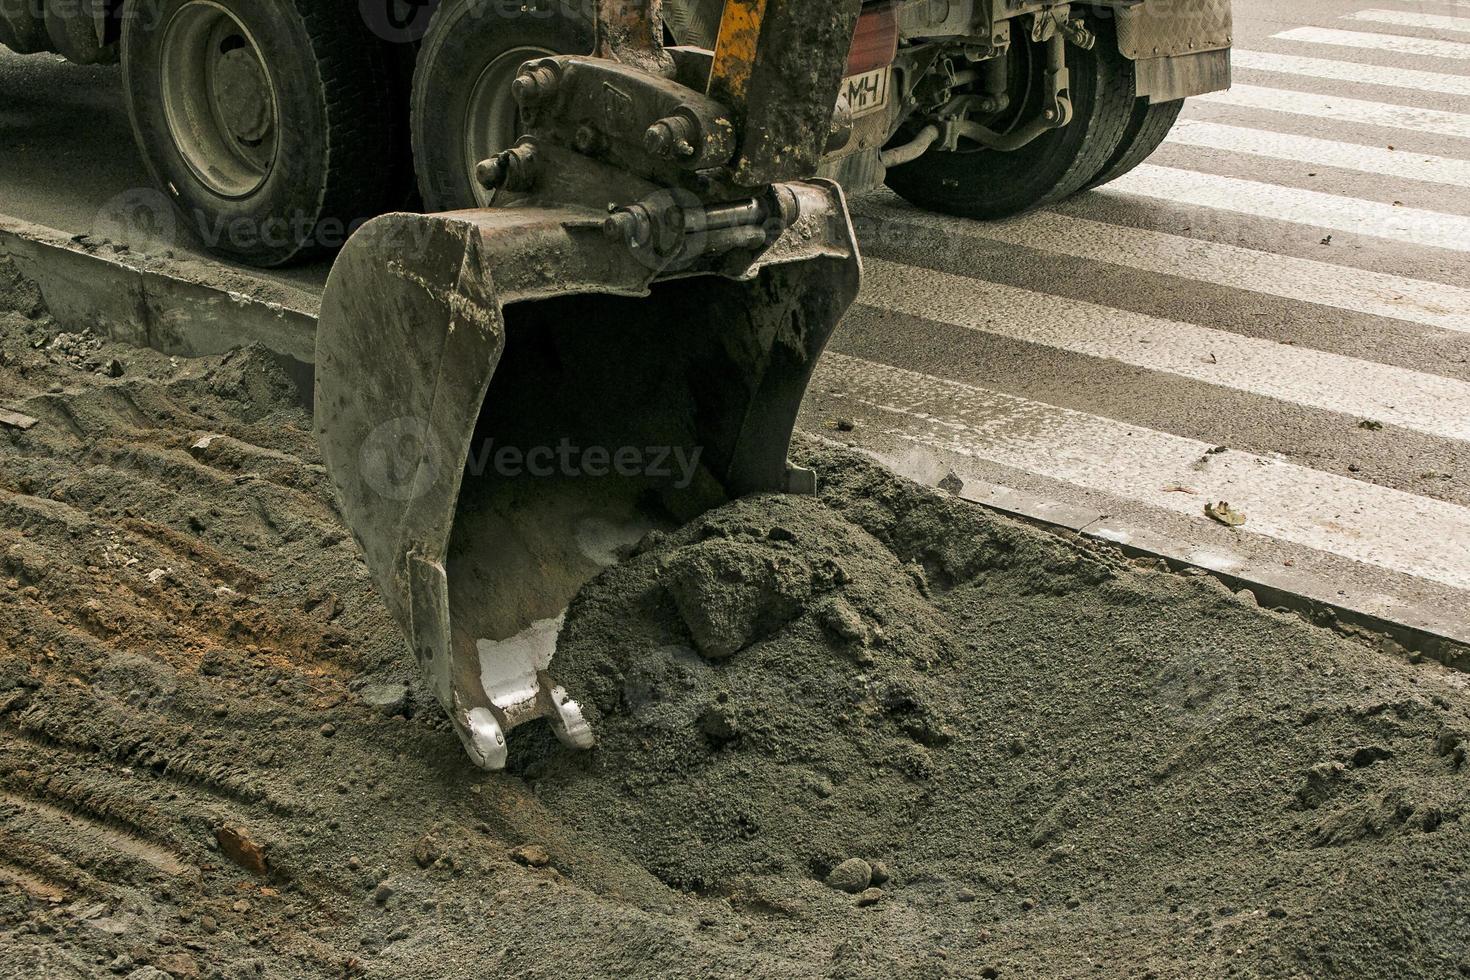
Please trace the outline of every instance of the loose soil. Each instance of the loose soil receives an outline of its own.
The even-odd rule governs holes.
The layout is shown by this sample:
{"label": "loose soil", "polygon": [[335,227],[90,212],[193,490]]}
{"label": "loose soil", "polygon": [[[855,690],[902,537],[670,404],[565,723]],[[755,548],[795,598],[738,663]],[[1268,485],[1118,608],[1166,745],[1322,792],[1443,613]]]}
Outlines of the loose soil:
{"label": "loose soil", "polygon": [[0,428],[0,974],[22,977],[954,977],[1451,976],[1470,973],[1470,696],[1464,676],[1256,604],[1213,581],[1128,560],[1104,546],[1047,533],[892,477],[851,452],[802,442],[796,452],[824,476],[819,498],[763,497],[733,503],[672,534],[654,534],[573,602],[554,669],[594,722],[599,748],[572,754],[536,726],[515,731],[510,773],[476,771],[413,674],[333,504],[298,393],[274,356],[258,347],[191,361],[59,333],[26,287],[1,273],[0,348],[0,406],[38,418],[32,429]]}

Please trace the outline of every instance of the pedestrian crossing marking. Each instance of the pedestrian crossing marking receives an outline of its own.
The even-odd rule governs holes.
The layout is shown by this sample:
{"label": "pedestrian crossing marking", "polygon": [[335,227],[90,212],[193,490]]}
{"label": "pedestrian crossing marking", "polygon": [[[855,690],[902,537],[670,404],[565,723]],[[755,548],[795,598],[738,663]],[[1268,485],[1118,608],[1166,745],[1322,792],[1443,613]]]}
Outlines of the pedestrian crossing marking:
{"label": "pedestrian crossing marking", "polygon": [[935,270],[869,257],[859,303],[940,323],[1122,363],[1183,378],[1343,414],[1346,428],[1368,418],[1444,438],[1470,441],[1470,383],[1337,354],[1300,347]]}
{"label": "pedestrian crossing marking", "polygon": [[1239,450],[1210,454],[1210,443],[833,352],[820,360],[812,385],[817,395],[872,414],[870,426],[885,436],[938,452],[992,462],[1204,521],[1203,505],[1206,500],[1226,500],[1248,516],[1242,532],[1258,534],[1463,589],[1470,588],[1470,508]]}

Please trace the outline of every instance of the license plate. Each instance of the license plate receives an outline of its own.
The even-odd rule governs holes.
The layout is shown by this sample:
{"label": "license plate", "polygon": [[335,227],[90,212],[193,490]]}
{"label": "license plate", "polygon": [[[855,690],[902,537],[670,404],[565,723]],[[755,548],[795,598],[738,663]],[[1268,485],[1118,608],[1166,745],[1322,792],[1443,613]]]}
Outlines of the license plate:
{"label": "license plate", "polygon": [[884,108],[888,99],[890,82],[890,67],[884,67],[849,77],[844,80],[844,89],[853,118]]}

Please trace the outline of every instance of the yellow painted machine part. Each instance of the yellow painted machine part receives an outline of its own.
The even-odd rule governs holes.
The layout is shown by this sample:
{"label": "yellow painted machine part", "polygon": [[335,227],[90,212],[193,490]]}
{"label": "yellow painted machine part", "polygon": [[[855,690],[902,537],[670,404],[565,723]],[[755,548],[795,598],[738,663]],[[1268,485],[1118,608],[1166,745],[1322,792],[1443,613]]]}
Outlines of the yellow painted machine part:
{"label": "yellow painted machine part", "polygon": [[735,104],[730,107],[739,114],[745,103],[749,81],[752,75],[768,0],[726,0],[717,39],[708,91],[710,95]]}

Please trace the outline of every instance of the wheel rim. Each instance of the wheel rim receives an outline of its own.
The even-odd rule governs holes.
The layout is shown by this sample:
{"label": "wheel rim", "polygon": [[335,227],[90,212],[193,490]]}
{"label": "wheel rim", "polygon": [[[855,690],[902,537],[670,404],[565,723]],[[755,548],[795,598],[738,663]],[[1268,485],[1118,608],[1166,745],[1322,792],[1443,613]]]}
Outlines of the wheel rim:
{"label": "wheel rim", "polygon": [[483,188],[474,175],[478,163],[511,146],[520,134],[519,112],[511,93],[511,84],[524,62],[555,53],[548,49],[526,46],[510,49],[493,59],[474,84],[467,104],[464,132],[464,162],[477,203],[482,207],[491,205],[495,191]]}
{"label": "wheel rim", "polygon": [[173,15],[163,33],[160,67],[165,118],[175,146],[196,177],[212,191],[228,198],[244,197],[261,188],[272,172],[279,146],[279,107],[274,85],[253,37],[235,16],[219,4],[205,0],[190,0]]}

